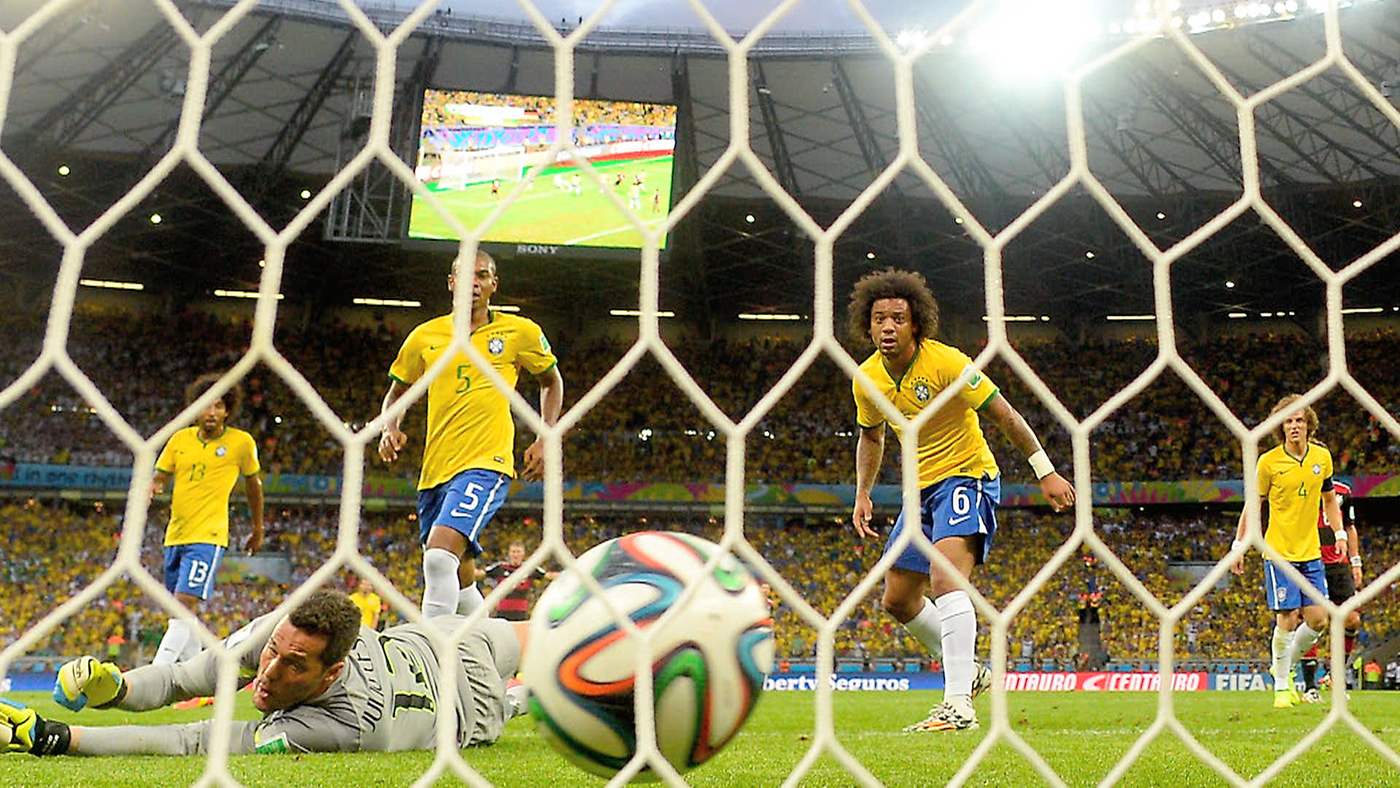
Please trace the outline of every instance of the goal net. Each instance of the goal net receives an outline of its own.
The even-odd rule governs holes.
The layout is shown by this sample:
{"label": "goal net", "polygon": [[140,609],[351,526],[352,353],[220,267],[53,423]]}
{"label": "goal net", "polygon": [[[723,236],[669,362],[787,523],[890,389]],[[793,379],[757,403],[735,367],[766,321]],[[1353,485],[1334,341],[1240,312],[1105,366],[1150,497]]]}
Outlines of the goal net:
{"label": "goal net", "polygon": [[526,149],[522,146],[502,146],[475,151],[443,150],[437,154],[440,162],[439,188],[457,190],[476,184],[487,183],[498,180],[503,182],[518,181],[524,178],[526,170]]}
{"label": "goal net", "polygon": [[[1064,781],[1019,733],[1003,687],[1011,620],[1080,548],[1092,551],[1155,618],[1161,631],[1159,715],[1104,779],[1115,783],[1156,739],[1173,735],[1226,782],[1237,785],[1267,783],[1329,729],[1347,728],[1399,770],[1400,757],[1357,719],[1341,696],[1323,723],[1259,775],[1240,775],[1181,723],[1172,707],[1173,631],[1244,550],[1263,548],[1255,483],[1246,472],[1250,544],[1234,550],[1173,607],[1155,598],[1094,530],[1090,438],[1093,430],[1158,377],[1176,374],[1213,410],[1243,447],[1245,468],[1253,468],[1261,443],[1282,419],[1271,419],[1249,429],[1182,359],[1175,344],[1169,268],[1191,250],[1245,212],[1256,211],[1328,285],[1327,326],[1336,352],[1329,353],[1328,377],[1304,395],[1310,404],[1338,386],[1351,394],[1391,434],[1400,438],[1400,425],[1350,373],[1342,346],[1341,287],[1400,246],[1398,237],[1339,271],[1329,270],[1261,195],[1254,111],[1324,68],[1337,69],[1399,126],[1400,115],[1348,60],[1339,36],[1336,1],[1326,4],[1327,49],[1324,59],[1248,97],[1233,90],[1182,28],[1171,23],[1175,3],[1159,2],[1152,27],[1130,32],[1123,45],[1063,79],[1071,161],[1064,178],[999,233],[985,228],[906,136],[896,157],[829,227],[821,226],[766,168],[747,137],[732,138],[712,169],[748,168],[756,185],[812,240],[812,340],[780,381],[747,411],[731,419],[695,381],[661,337],[661,239],[713,189],[716,178],[702,176],[665,222],[653,225],[610,195],[645,240],[638,282],[638,340],[608,373],[551,427],[465,340],[470,297],[457,292],[457,340],[505,395],[522,427],[546,438],[542,543],[529,566],[548,559],[569,567],[588,546],[569,543],[563,517],[563,440],[647,354],[652,356],[725,442],[726,470],[722,545],[758,572],[817,635],[816,712],[809,743],[786,784],[799,784],[821,758],[833,758],[862,786],[880,782],[836,736],[833,711],[834,640],[858,602],[878,590],[885,561],[865,574],[829,616],[820,614],[752,545],[744,517],[745,444],[761,421],[823,355],[852,377],[869,383],[838,339],[833,259],[844,229],[882,195],[900,172],[921,178],[986,255],[988,344],[974,360],[979,370],[1000,357],[1048,408],[1072,438],[1073,456],[1060,461],[1075,482],[1078,501],[1071,538],[1005,609],[996,609],[969,586],[980,619],[991,627],[991,661],[998,679],[980,743],[952,780],[965,783],[995,745],[1012,746],[1051,785]],[[1089,417],[1077,420],[1008,342],[1001,258],[1008,243],[1076,185],[1084,187],[1142,250],[1162,285],[1157,297],[1161,355],[1142,378],[1112,395]],[[1243,189],[1240,200],[1176,246],[1157,248],[1094,176],[1086,152],[1082,82],[1150,38],[1168,37],[1204,72],[1217,79],[1239,117]],[[364,467],[384,425],[382,419],[354,426],[337,415],[273,340],[287,250],[344,185],[376,159],[445,219],[449,213],[391,148],[388,122],[374,124],[365,147],[285,228],[270,227],[199,149],[199,130],[212,53],[233,26],[260,8],[257,2],[229,3],[220,22],[200,33],[166,0],[156,4],[192,54],[184,122],[170,153],[152,171],[186,160],[267,248],[250,344],[223,382],[231,385],[261,363],[296,393],[345,452],[344,480],[334,555],[277,608],[283,612],[344,570],[369,578],[401,616],[420,622],[415,588],[396,590],[366,558],[372,550],[359,530]],[[0,394],[0,408],[13,406],[28,388],[51,370],[66,380],[135,456],[116,557],[92,581],[0,653],[0,672],[39,644],[72,616],[125,577],[172,615],[188,614],[141,562],[154,463],[161,446],[217,392],[216,388],[151,436],[137,433],[67,353],[68,332],[85,251],[155,187],[143,181],[88,228],[68,228],[31,182],[5,159],[0,174],[57,236],[64,249],[41,355]],[[373,115],[388,118],[395,91],[395,53],[415,31],[433,26],[437,5],[427,2],[383,29],[355,2],[336,5],[379,58]],[[918,59],[967,26],[968,12],[915,40],[898,40],[882,31],[859,1],[850,5],[869,28],[875,48],[893,69],[900,131],[911,133],[918,119],[911,74]],[[439,153],[440,185],[454,190],[496,179],[513,182],[529,176],[523,147]],[[534,10],[540,34],[554,49],[555,84],[564,109],[578,92],[576,47],[606,18],[606,4],[563,35]],[[206,629],[201,641],[221,652],[220,707],[205,777],[210,783],[231,784],[227,741],[239,652],[224,650]],[[11,32],[0,52],[0,105],[8,105],[15,66],[14,47],[83,6],[79,0],[52,0]],[[449,771],[474,786],[485,782],[455,747],[450,704],[441,707],[437,758],[416,784],[429,785]],[[726,57],[740,63],[777,20],[801,8],[792,0],[780,4],[744,38],[735,39],[703,13]],[[745,118],[758,114],[749,70],[731,67],[730,112]],[[899,448],[904,511],[919,511],[917,459],[912,441]],[[953,394],[950,388],[911,421],[884,402],[883,413],[912,437]],[[556,161],[572,150],[571,112],[560,111],[558,140],[546,155]],[[429,379],[452,372],[440,363],[390,411],[399,414],[424,396]],[[1399,566],[1374,579],[1349,607],[1363,604],[1400,577]],[[481,228],[462,228],[463,253],[472,254]],[[606,182],[583,157],[573,159],[600,190]],[[904,531],[933,561],[947,564],[924,539]],[[654,765],[664,764],[654,744],[644,741],[641,755]],[[462,633],[439,636],[440,653],[455,652],[447,644]]]}

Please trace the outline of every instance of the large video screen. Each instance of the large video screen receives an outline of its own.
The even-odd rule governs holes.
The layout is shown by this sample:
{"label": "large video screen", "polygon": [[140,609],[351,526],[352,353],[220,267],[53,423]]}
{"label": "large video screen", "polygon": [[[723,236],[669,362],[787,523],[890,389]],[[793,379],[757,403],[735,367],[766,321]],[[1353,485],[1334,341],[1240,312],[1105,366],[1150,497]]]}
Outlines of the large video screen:
{"label": "large video screen", "polygon": [[[473,228],[484,222],[503,200],[533,175],[526,191],[519,195],[481,238],[486,243],[515,244],[520,251],[581,249],[640,249],[642,236],[605,195],[610,191],[647,225],[661,224],[670,209],[677,106],[627,101],[574,100],[573,152],[549,152],[557,139],[556,102],[552,97],[515,95],[429,88],[425,93],[416,168],[417,178],[465,228]],[[415,194],[407,233],[410,239],[460,241],[441,216]],[[583,175],[576,156],[583,158],[605,178],[602,188]]]}

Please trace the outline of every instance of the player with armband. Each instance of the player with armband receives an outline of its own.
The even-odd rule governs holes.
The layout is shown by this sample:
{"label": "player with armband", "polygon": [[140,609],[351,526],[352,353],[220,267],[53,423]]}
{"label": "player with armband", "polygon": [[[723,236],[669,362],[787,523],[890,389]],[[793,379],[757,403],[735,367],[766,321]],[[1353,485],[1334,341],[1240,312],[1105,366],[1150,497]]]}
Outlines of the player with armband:
{"label": "player with armband", "polygon": [[[995,510],[1000,499],[1000,471],[981,430],[979,416],[986,416],[1027,458],[1042,492],[1056,512],[1074,505],[1074,488],[1058,474],[1026,421],[961,351],[932,339],[938,325],[938,307],[922,275],[890,269],[867,275],[856,283],[848,310],[849,330],[855,337],[867,337],[877,349],[860,367],[882,395],[911,420],[943,391],[955,386],[957,394],[925,424],[918,437],[918,467],[921,502],[917,525],[964,579],[988,557],[996,528]],[[979,727],[972,700],[991,686],[991,672],[975,660],[976,616],[972,602],[955,577],[949,576],[911,542],[886,575],[882,604],[931,654],[943,656],[946,684],[944,702],[906,731],[953,731]],[[871,526],[873,507],[870,495],[882,462],[886,419],[859,381],[852,381],[859,435],[856,451],[857,482],[852,520],[859,538],[879,536]],[[905,527],[911,527],[902,512],[885,544],[888,551]]]}
{"label": "player with armband", "polygon": [[[240,683],[251,683],[253,705],[263,716],[260,720],[232,722],[230,752],[235,754],[433,749],[439,704],[449,703],[455,711],[441,718],[456,721],[458,747],[495,742],[508,720],[526,711],[524,688],[506,688],[522,657],[528,636],[526,625],[485,618],[472,627],[457,646],[456,697],[441,698],[438,655],[424,627],[409,623],[377,633],[361,625],[361,612],[343,593],[323,590],[314,593],[278,621],[263,615],[225,640],[227,648],[254,637],[262,642],[240,658]],[[184,755],[208,753],[214,731],[212,720],[174,725],[79,726],[41,717],[33,710],[0,698],[0,752],[26,752],[36,755]],[[87,708],[147,711],[215,691],[219,667],[217,657],[207,650],[187,662],[142,667],[123,673],[116,665],[85,657],[66,663],[58,672],[53,695],[56,702],[74,711]],[[428,625],[452,632],[464,619],[449,615]]]}
{"label": "player with armband", "polygon": [[[1330,600],[1339,606],[1354,595],[1362,580],[1362,560],[1359,550],[1359,539],[1353,518],[1345,519],[1346,527],[1340,533],[1344,535],[1344,540],[1328,523],[1325,517],[1320,514],[1318,520],[1320,548]],[[1300,698],[1305,702],[1312,703],[1322,702],[1317,683],[1318,649],[1315,643],[1303,656],[1300,669],[1306,689]],[[1347,662],[1354,649],[1360,625],[1360,614],[1357,609],[1348,613],[1344,623],[1345,633],[1344,647]],[[1352,488],[1344,482],[1334,481],[1333,487],[1339,501],[1352,494]]]}

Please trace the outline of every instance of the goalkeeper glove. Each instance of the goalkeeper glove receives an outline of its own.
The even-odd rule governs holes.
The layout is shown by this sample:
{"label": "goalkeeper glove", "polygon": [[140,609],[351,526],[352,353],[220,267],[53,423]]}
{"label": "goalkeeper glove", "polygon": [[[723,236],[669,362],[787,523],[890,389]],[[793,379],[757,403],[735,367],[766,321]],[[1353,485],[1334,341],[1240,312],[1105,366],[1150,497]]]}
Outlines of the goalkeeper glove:
{"label": "goalkeeper glove", "polygon": [[28,752],[36,756],[66,754],[71,742],[71,730],[67,724],[43,720],[35,711],[15,702],[0,698],[0,752]]}
{"label": "goalkeeper glove", "polygon": [[55,702],[73,711],[81,710],[89,704],[96,708],[100,708],[120,699],[125,688],[120,669],[113,662],[101,663],[89,655],[65,663],[58,672],[52,695]]}

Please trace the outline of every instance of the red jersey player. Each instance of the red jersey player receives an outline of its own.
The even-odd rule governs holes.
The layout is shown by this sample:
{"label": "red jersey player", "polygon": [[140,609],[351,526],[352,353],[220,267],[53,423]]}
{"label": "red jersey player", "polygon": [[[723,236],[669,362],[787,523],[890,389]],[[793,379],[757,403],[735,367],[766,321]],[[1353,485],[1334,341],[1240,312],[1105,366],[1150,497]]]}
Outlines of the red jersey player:
{"label": "red jersey player", "polygon": [[[1355,594],[1356,589],[1361,583],[1361,557],[1359,553],[1359,542],[1354,522],[1347,522],[1345,529],[1348,537],[1344,547],[1334,542],[1333,530],[1320,514],[1317,525],[1320,531],[1321,549],[1330,600],[1338,606]],[[1304,656],[1300,667],[1305,684],[1304,701],[1315,703],[1321,701],[1317,683],[1317,648],[1315,644]],[[1360,611],[1353,610],[1347,616],[1345,622],[1345,651],[1349,662],[1360,623]],[[1345,499],[1353,493],[1348,484],[1334,480],[1334,489],[1339,499]]]}

